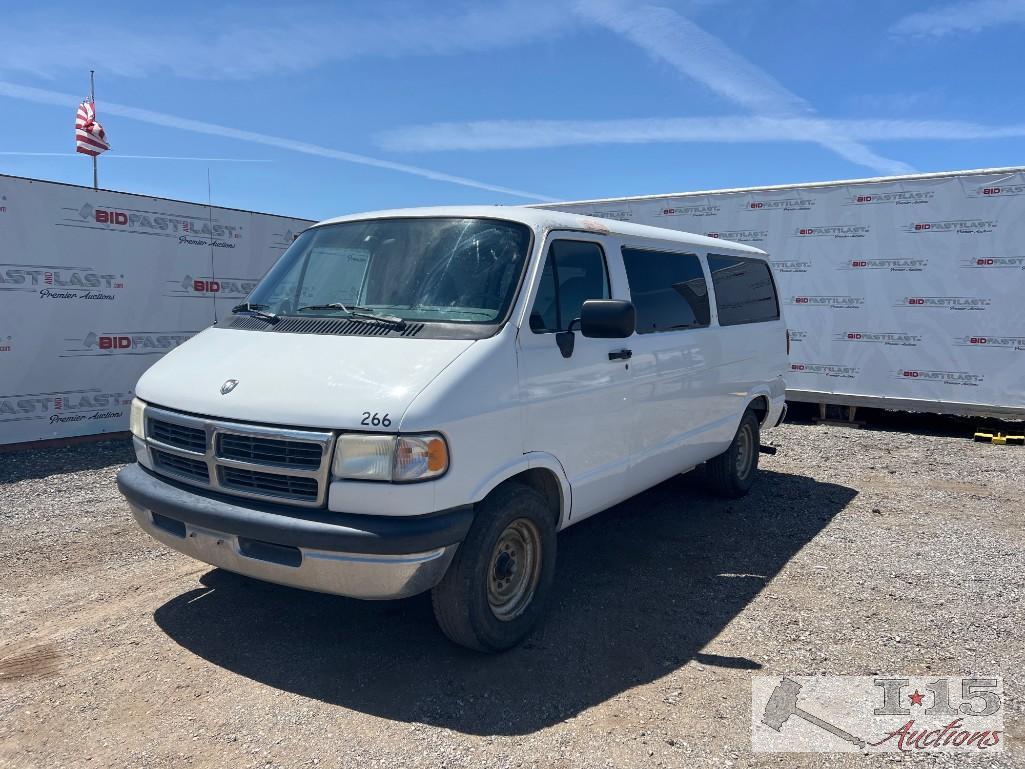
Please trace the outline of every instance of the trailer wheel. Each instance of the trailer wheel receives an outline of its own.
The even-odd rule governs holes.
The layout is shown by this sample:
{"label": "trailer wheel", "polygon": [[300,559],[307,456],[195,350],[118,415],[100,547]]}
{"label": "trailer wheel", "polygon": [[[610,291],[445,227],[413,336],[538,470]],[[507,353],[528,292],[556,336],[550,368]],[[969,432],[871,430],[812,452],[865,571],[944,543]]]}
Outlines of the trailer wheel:
{"label": "trailer wheel", "polygon": [[474,522],[466,538],[461,544],[444,578],[431,592],[435,617],[442,631],[453,642],[478,651],[495,652],[513,647],[529,634],[542,613],[555,568],[556,538],[554,518],[543,496],[533,488],[517,483],[507,483],[497,489],[478,505]]}
{"label": "trailer wheel", "polygon": [[706,467],[707,477],[716,492],[729,498],[738,498],[747,494],[753,484],[757,469],[760,440],[759,421],[755,413],[749,409],[743,415],[734,439],[725,452],[707,462]]}

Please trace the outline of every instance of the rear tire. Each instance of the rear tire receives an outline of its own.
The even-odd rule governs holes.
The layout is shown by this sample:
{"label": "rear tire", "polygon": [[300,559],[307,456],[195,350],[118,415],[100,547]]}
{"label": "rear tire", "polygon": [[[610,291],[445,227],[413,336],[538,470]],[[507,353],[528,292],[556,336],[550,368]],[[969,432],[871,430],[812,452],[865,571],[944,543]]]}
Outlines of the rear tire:
{"label": "rear tire", "polygon": [[759,421],[755,413],[749,409],[744,413],[736,434],[728,449],[720,455],[708,461],[706,465],[707,476],[714,490],[718,493],[729,498],[740,498],[747,494],[753,484],[757,471],[760,440]]}
{"label": "rear tire", "polygon": [[475,519],[465,540],[461,543],[445,576],[431,593],[435,617],[443,633],[453,642],[478,651],[495,652],[514,647],[529,634],[542,613],[554,574],[556,550],[556,536],[554,516],[542,495],[533,488],[517,483],[508,483],[498,488],[477,506]]}

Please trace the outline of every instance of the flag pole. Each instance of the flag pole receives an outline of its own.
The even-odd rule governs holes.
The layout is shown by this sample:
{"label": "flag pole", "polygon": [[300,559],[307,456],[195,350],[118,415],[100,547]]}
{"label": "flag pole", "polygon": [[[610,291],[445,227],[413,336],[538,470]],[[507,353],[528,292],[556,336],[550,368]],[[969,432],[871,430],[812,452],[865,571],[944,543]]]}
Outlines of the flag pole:
{"label": "flag pole", "polygon": [[[97,156],[95,153],[92,157],[93,169],[93,176],[94,190],[98,190],[98,171]],[[90,97],[92,102],[93,110],[95,110],[95,100],[94,77],[94,70],[90,70]]]}

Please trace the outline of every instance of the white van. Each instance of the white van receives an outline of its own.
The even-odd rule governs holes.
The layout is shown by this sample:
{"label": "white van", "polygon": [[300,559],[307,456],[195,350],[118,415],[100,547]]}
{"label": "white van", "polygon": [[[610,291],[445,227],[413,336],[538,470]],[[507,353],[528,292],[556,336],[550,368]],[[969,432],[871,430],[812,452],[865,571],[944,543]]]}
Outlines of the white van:
{"label": "white van", "polygon": [[495,652],[520,642],[539,618],[555,567],[557,532],[681,472],[706,464],[710,480],[730,497],[745,494],[756,476],[760,429],[776,426],[785,414],[784,385],[788,339],[771,271],[763,252],[740,244],[650,227],[529,208],[443,207],[372,213],[327,220],[303,232],[233,315],[192,338],[151,367],[138,383],[130,420],[138,462],[123,469],[117,481],[139,524],[156,539],[203,562],[270,582],[365,599],[401,598],[432,589],[435,614],[447,637],[470,648]]}

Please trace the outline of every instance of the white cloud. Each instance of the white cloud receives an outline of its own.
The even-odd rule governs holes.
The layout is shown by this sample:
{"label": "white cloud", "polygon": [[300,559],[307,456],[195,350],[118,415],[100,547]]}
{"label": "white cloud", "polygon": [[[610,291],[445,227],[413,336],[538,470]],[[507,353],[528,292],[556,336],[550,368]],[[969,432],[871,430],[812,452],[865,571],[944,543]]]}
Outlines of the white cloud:
{"label": "white cloud", "polygon": [[581,16],[624,37],[638,46],[656,60],[664,61],[686,76],[703,84],[721,96],[756,113],[770,115],[812,112],[809,104],[788,90],[768,74],[730,49],[717,38],[673,10],[658,6],[625,4],[616,0],[580,0],[575,7]]}
{"label": "white cloud", "polygon": [[[550,201],[554,199],[536,193],[519,190],[462,177],[304,142],[220,125],[104,101],[99,104],[100,115],[114,115],[137,121],[190,132],[223,137],[315,156],[394,171],[429,179],[531,200]],[[80,100],[72,95],[0,81],[0,96],[38,103],[65,107],[72,111]]]}
{"label": "white cloud", "polygon": [[69,70],[94,69],[112,74],[138,77],[165,72],[184,77],[239,79],[306,71],[334,61],[366,57],[454,54],[506,48],[558,35],[572,29],[573,13],[560,4],[531,0],[512,0],[427,12],[420,6],[391,1],[380,4],[373,17],[357,17],[342,4],[305,8],[285,4],[279,9],[229,16],[224,10],[160,17],[160,11],[104,14],[85,26],[72,14],[6,11],[0,31],[0,72],[23,72],[48,78]]}
{"label": "white cloud", "polygon": [[959,121],[901,120],[834,120],[818,118],[774,118],[754,117],[707,117],[594,121],[526,120],[477,121],[462,123],[439,123],[406,127],[382,133],[377,138],[379,146],[390,151],[474,151],[548,148],[579,145],[677,143],[811,142],[835,141],[841,136],[852,142],[851,153],[856,152],[857,143],[869,141],[930,140],[974,140],[1025,136],[1025,125],[994,127]]}
{"label": "white cloud", "polygon": [[898,35],[917,37],[939,37],[958,32],[977,32],[989,27],[1007,24],[1025,24],[1025,0],[964,0],[932,9],[911,14],[902,18],[891,27],[891,32]]}
{"label": "white cloud", "polygon": [[[607,28],[633,42],[655,59],[668,63],[685,76],[700,82],[717,94],[759,116],[778,117],[814,116],[814,109],[806,100],[791,92],[770,75],[729,48],[720,40],[673,10],[661,6],[632,4],[619,0],[578,0],[574,8],[581,17]],[[850,137],[836,132],[832,124],[824,121],[811,135],[810,139],[852,162],[885,173],[907,173],[914,170],[904,162],[883,157]]]}

